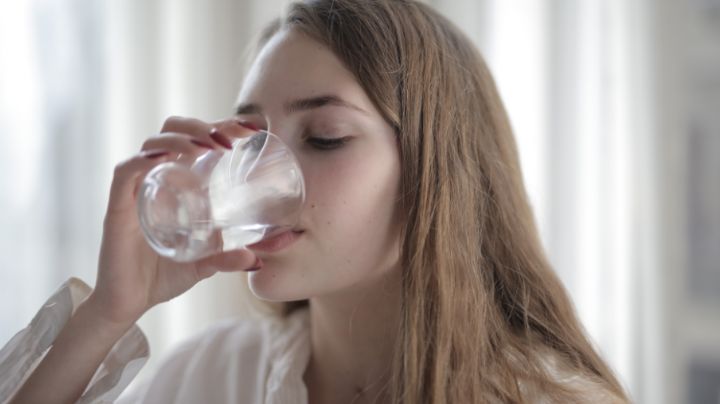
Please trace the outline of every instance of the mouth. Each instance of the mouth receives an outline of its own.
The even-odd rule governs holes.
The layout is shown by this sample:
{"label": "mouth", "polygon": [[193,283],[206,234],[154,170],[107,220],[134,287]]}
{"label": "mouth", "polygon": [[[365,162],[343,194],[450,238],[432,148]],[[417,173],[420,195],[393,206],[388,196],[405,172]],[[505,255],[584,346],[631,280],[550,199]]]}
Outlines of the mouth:
{"label": "mouth", "polygon": [[293,229],[275,235],[271,237],[245,247],[255,252],[259,252],[272,253],[280,251],[290,246],[298,240],[304,232],[304,230],[298,229]]}

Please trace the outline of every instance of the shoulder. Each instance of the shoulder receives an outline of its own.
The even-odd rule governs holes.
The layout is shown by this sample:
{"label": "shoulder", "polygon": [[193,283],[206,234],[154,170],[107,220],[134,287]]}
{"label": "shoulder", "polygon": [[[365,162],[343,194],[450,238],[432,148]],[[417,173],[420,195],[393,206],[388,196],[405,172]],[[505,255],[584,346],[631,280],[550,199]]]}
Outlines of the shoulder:
{"label": "shoulder", "polygon": [[262,394],[261,389],[272,365],[272,361],[284,341],[294,339],[306,328],[302,312],[287,318],[277,318],[265,317],[222,320],[180,344],[165,358],[148,384],[142,402],[221,402],[239,392],[245,397],[253,397],[253,393]]}
{"label": "shoulder", "polygon": [[[521,402],[540,404],[562,403],[575,404],[627,404],[627,400],[615,394],[607,383],[599,377],[574,365],[561,353],[543,344],[533,343],[526,346],[522,351],[514,347],[508,347],[502,352],[509,366],[504,372],[496,372],[494,382],[500,386],[508,384],[501,379],[502,373],[515,375],[508,385],[514,394],[519,394]],[[493,403],[500,402],[497,397],[493,396],[486,400]]]}
{"label": "shoulder", "polygon": [[563,402],[570,402],[578,404],[628,404],[625,400],[613,393],[599,378],[581,371],[571,365],[558,353],[545,347],[535,350],[540,367],[552,386],[548,386],[546,382],[526,379],[521,382],[521,390],[523,397],[534,403],[555,403],[559,398]]}

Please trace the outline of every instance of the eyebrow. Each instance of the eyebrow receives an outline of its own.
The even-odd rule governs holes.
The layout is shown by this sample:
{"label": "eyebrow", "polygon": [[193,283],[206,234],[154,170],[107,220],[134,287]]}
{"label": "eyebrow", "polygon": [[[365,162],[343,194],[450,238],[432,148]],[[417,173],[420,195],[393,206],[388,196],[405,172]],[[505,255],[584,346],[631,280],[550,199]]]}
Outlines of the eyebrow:
{"label": "eyebrow", "polygon": [[[323,95],[315,97],[301,99],[289,102],[284,105],[284,109],[288,114],[300,111],[304,111],[318,108],[326,106],[337,106],[352,109],[367,114],[367,111],[351,103],[350,103],[335,95]],[[263,110],[258,104],[250,103],[238,105],[235,112],[237,115],[259,113]]]}

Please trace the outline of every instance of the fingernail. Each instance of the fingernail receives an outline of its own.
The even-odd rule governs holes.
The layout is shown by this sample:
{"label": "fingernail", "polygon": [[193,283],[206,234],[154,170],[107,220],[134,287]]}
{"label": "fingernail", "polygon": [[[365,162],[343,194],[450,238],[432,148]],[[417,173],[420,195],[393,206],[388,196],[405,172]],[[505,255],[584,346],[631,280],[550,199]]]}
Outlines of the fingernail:
{"label": "fingernail", "polygon": [[222,146],[228,149],[232,149],[232,145],[229,139],[225,136],[217,131],[217,129],[213,129],[210,134],[210,137],[216,142]]}
{"label": "fingernail", "polygon": [[246,272],[251,272],[256,271],[262,268],[263,264],[261,259],[258,257],[256,257],[256,260],[252,267],[249,268],[244,270]]}
{"label": "fingernail", "polygon": [[152,159],[158,158],[169,154],[169,152],[165,151],[156,151],[154,152],[150,152],[144,155],[145,158]]}
{"label": "fingernail", "polygon": [[209,144],[195,139],[191,139],[190,142],[200,147],[201,147],[209,149],[214,149],[214,147],[213,146]]}
{"label": "fingernail", "polygon": [[250,122],[244,121],[238,121],[237,123],[241,126],[248,129],[255,131],[259,131],[260,130],[257,126]]}

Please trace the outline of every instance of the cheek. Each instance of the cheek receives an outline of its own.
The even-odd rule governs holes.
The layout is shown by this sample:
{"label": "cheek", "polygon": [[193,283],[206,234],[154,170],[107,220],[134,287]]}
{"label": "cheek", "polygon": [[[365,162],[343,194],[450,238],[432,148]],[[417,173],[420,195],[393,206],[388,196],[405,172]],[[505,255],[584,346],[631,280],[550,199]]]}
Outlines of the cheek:
{"label": "cheek", "polygon": [[306,203],[301,218],[301,226],[306,229],[307,235],[297,246],[292,255],[267,258],[267,268],[250,275],[250,286],[257,296],[270,300],[293,300],[304,299],[350,288],[384,278],[387,273],[396,270],[399,257],[399,228],[395,216],[400,174],[399,159],[392,144],[388,145],[378,143],[332,155],[299,155],[306,184]]}
{"label": "cheek", "polygon": [[306,177],[307,191],[307,211],[318,240],[325,253],[332,255],[342,254],[347,258],[363,258],[363,254],[378,255],[378,249],[387,245],[391,234],[399,177],[399,163],[389,155],[383,155],[382,153],[354,155],[348,153],[345,158],[327,159],[321,169],[318,164],[317,170],[311,169]]}

